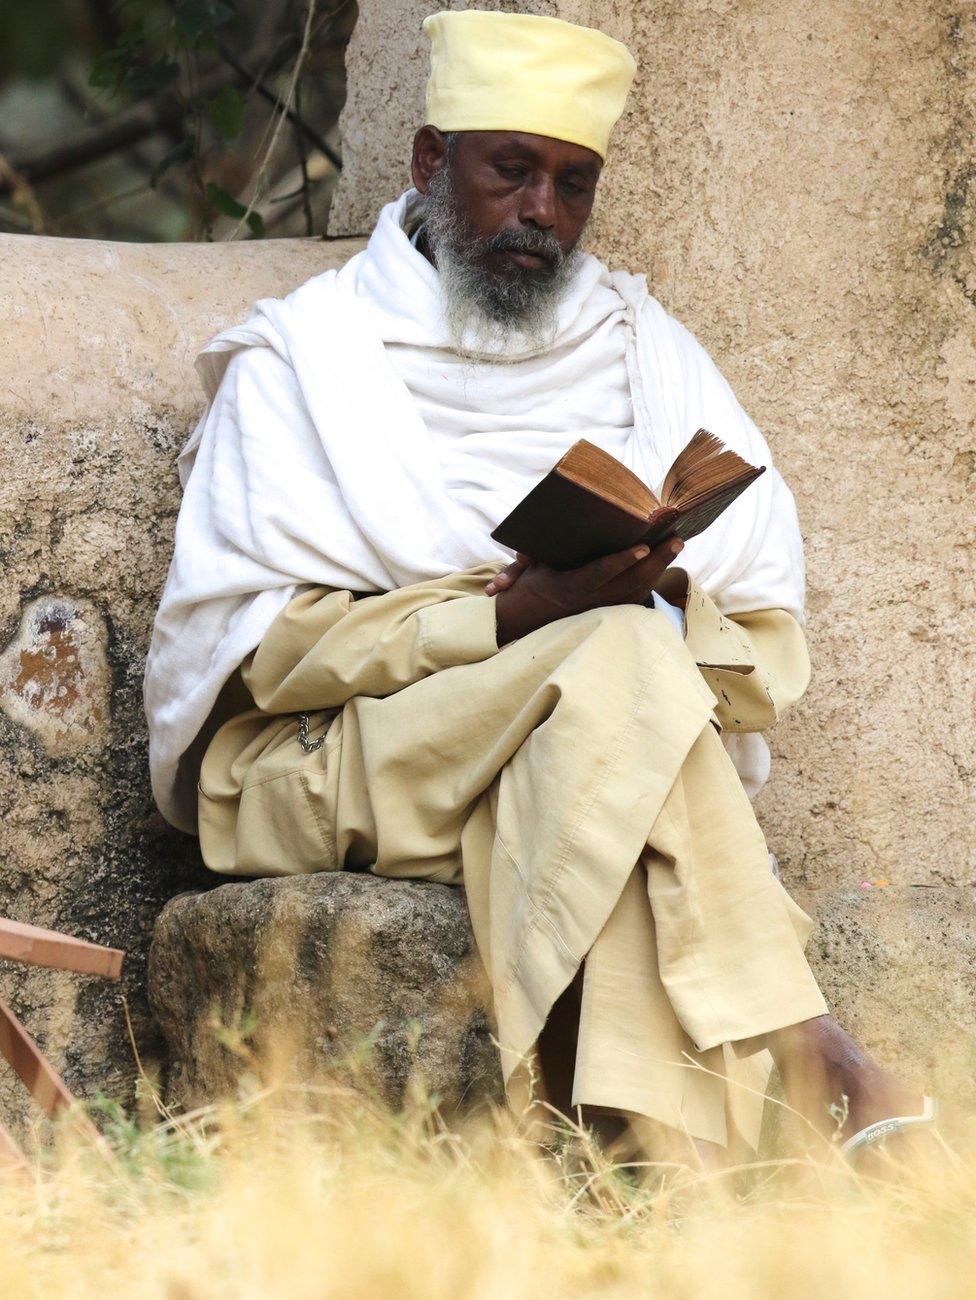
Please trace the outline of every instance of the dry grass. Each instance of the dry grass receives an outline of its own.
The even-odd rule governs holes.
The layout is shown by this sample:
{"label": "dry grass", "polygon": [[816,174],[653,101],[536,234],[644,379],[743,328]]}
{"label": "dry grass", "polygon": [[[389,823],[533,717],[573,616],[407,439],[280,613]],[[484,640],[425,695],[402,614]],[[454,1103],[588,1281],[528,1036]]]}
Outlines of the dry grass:
{"label": "dry grass", "polygon": [[136,1123],[109,1106],[105,1117],[114,1159],[106,1161],[64,1135],[57,1156],[35,1165],[29,1178],[6,1176],[0,1188],[0,1294],[7,1300],[29,1297],[165,1297],[169,1300],[267,1297],[312,1300],[395,1297],[399,1300],[541,1300],[542,1296],[617,1297],[879,1297],[918,1300],[972,1295],[976,1236],[976,1163],[934,1149],[931,1160],[889,1170],[886,1179],[856,1175],[840,1162],[776,1159],[713,1175],[661,1165],[615,1166],[605,1161],[583,1133],[567,1131],[549,1152],[520,1135],[508,1115],[482,1115],[456,1134],[446,1131],[422,1097],[396,1116],[336,1083],[316,1089],[256,1088],[234,1105]]}

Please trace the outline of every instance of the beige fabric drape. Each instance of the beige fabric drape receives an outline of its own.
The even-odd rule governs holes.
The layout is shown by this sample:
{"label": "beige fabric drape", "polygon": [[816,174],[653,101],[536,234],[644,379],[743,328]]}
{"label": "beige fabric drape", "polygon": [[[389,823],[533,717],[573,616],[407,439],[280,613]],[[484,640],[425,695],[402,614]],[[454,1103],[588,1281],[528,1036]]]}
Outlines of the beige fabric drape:
{"label": "beige fabric drape", "polygon": [[[209,745],[200,772],[199,825],[204,859],[216,871],[257,876],[365,866],[378,874],[464,883],[478,948],[492,984],[504,1076],[512,1086],[556,999],[586,957],[574,1100],[628,1110],[724,1143],[728,1090],[720,1077],[732,1056],[722,1046],[826,1011],[801,949],[809,923],[771,874],[764,840],[718,730],[764,730],[806,687],[808,664],[802,632],[792,616],[774,609],[726,619],[694,584],[689,584],[684,642],[663,614],[637,605],[605,608],[566,618],[498,650],[493,600],[481,594],[488,567],[364,599],[316,587],[294,598],[240,672],[256,706],[225,722]],[[296,711],[311,711],[311,737],[325,736],[322,749],[307,755],[298,744]],[[747,1140],[755,1139],[757,1107],[746,1104],[735,1121]]]}

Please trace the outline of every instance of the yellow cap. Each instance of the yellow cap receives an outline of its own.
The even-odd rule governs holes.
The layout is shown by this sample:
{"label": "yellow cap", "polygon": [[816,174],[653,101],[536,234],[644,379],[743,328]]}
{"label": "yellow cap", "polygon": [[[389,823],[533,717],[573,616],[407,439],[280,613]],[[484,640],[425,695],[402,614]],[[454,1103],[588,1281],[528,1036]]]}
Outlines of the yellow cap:
{"label": "yellow cap", "polygon": [[605,158],[611,130],[622,113],[637,65],[625,45],[597,30],[546,17],[475,10],[440,12],[425,19],[422,27],[431,41],[431,64],[427,90],[426,122],[444,131],[499,130],[538,134],[585,146]]}

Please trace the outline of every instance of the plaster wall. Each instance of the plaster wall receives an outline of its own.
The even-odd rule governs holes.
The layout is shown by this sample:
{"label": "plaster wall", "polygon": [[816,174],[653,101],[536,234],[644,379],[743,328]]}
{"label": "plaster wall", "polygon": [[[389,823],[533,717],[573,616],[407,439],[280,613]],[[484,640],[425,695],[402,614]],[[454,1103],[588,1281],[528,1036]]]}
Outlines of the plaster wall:
{"label": "plaster wall", "polygon": [[[149,789],[141,690],[143,665],[151,624],[168,566],[179,493],[175,457],[199,415],[204,398],[191,364],[196,352],[216,331],[246,316],[255,298],[282,294],[318,271],[342,262],[358,245],[307,240],[207,245],[131,245],[0,235],[0,914],[127,949],[123,986],[3,964],[0,989],[73,1088],[90,1098],[95,1091],[127,1096],[135,1069],[120,998],[125,994],[142,1051],[151,1062],[156,1044],[145,994],[145,963],[152,926],[163,903],[184,888],[213,884],[199,864],[196,842],[169,829],[155,810]],[[22,1113],[21,1096],[0,1068],[0,1114]]]}
{"label": "plaster wall", "polygon": [[[974,508],[976,477],[976,267],[973,237],[973,134],[976,85],[976,16],[971,6],[939,0],[745,0],[550,0],[488,7],[543,13],[597,26],[629,43],[641,67],[628,109],[616,132],[589,243],[608,263],[646,272],[653,293],[703,341],[768,439],[798,501],[808,560],[808,630],[815,677],[807,699],[774,735],[774,775],[759,808],[789,884],[823,888],[882,878],[900,886],[974,883],[976,655]],[[443,3],[424,0],[363,0],[348,59],[349,95],[341,124],[347,163],[333,210],[333,234],[367,233],[380,207],[407,186],[410,137],[422,120],[426,49],[419,22]]]}

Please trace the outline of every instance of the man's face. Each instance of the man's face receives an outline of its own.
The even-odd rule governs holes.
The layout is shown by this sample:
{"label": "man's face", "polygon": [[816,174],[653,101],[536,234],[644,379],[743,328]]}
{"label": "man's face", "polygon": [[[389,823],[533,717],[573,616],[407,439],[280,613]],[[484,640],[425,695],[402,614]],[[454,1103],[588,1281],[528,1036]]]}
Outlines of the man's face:
{"label": "man's face", "polygon": [[444,281],[449,310],[456,318],[477,310],[496,323],[543,335],[572,265],[571,258],[591,212],[602,164],[599,155],[587,148],[535,134],[497,131],[462,132],[453,137],[450,149],[441,131],[427,125],[415,137],[412,171],[415,187],[428,198],[428,222],[432,252]]}
{"label": "man's face", "polygon": [[[540,135],[497,131],[472,131],[459,134],[450,158],[454,194],[459,210],[477,238],[486,242],[502,232],[532,229],[553,233],[564,256],[573,250],[590,215],[602,166],[599,155],[584,147]],[[419,150],[415,148],[413,177],[416,188],[425,195],[432,175],[448,163],[443,146],[443,136],[433,128],[425,128],[418,134]],[[512,259],[500,252],[493,259],[494,268],[500,276],[511,272]],[[539,261],[521,260],[513,254],[517,266],[539,266]]]}

